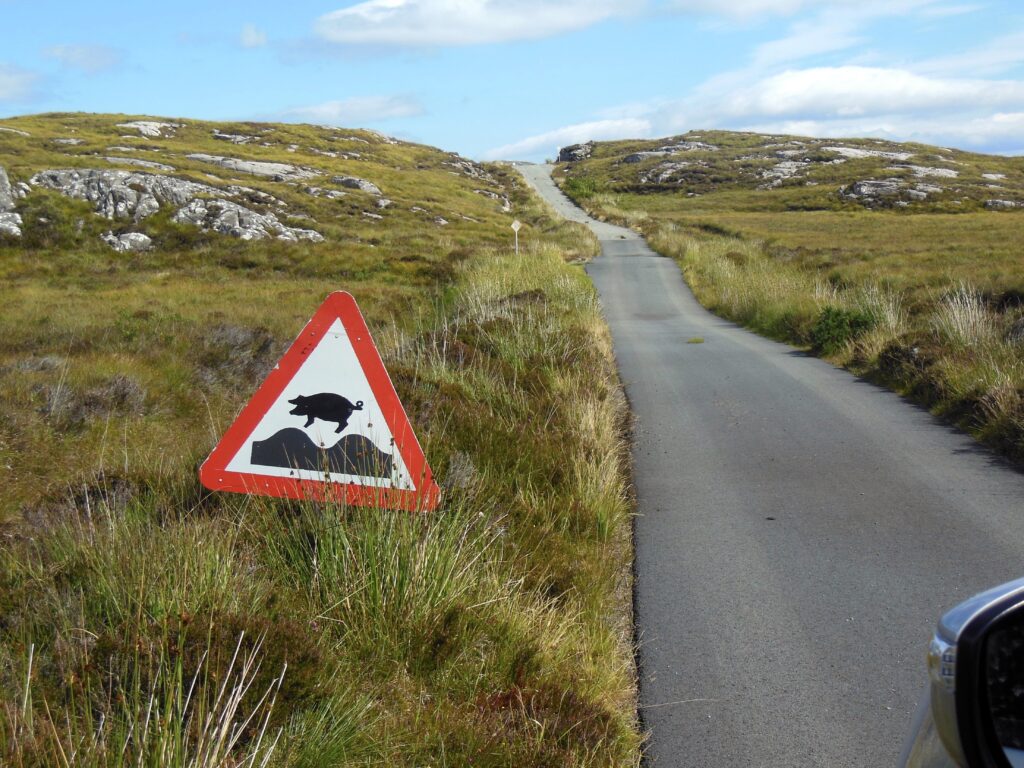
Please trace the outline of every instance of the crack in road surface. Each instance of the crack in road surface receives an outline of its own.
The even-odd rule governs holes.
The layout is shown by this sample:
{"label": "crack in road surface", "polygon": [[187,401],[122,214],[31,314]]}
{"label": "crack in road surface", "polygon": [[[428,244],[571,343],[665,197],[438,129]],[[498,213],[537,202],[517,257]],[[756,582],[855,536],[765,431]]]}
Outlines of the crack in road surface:
{"label": "crack in road surface", "polygon": [[651,735],[646,756],[654,766],[885,766],[895,764],[926,678],[923,654],[941,612],[981,589],[1024,575],[1024,477],[959,432],[897,396],[787,346],[756,336],[707,312],[697,303],[673,261],[655,254],[637,233],[590,219],[553,186],[549,166],[520,165],[524,177],[565,217],[588,224],[601,241],[602,254],[588,266],[614,337],[616,360],[637,420],[634,451],[638,515],[635,526],[641,715]]}

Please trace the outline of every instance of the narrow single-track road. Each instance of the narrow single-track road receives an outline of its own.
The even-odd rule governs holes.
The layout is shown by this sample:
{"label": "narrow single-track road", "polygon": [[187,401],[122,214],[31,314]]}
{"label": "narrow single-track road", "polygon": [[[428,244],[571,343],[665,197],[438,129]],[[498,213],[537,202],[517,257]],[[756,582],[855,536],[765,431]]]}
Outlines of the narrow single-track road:
{"label": "narrow single-track road", "polygon": [[636,620],[638,628],[642,717],[651,734],[647,758],[656,768],[767,766],[889,766],[895,764],[925,680],[924,651],[940,612],[978,590],[1024,575],[1024,478],[969,439],[891,393],[784,345],[756,336],[707,312],[697,303],[672,260],[658,256],[633,232],[591,220],[561,195],[550,179],[550,167],[522,165],[518,170],[560,213],[590,225],[602,242],[602,255],[588,266],[614,337],[617,363],[636,417],[635,478],[639,508],[636,523]]}

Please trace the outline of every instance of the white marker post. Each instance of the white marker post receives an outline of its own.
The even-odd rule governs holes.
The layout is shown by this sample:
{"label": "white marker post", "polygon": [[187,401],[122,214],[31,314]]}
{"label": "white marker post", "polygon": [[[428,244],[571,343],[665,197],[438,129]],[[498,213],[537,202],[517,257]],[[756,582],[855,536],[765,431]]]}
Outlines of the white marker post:
{"label": "white marker post", "polygon": [[514,220],[511,226],[515,234],[515,252],[518,257],[519,254],[518,233],[522,225],[518,220]]}

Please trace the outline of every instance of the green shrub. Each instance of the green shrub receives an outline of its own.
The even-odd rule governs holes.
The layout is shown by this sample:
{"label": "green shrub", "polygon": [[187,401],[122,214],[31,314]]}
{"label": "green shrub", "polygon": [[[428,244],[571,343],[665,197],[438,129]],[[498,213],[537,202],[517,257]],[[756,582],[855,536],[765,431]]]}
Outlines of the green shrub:
{"label": "green shrub", "polygon": [[589,198],[597,194],[601,191],[601,187],[595,178],[588,177],[580,177],[566,179],[563,189],[569,196],[575,199],[582,199]]}
{"label": "green shrub", "polygon": [[847,342],[857,338],[872,328],[875,322],[868,313],[829,306],[822,310],[811,331],[811,340],[814,350],[823,354],[833,354],[843,347]]}

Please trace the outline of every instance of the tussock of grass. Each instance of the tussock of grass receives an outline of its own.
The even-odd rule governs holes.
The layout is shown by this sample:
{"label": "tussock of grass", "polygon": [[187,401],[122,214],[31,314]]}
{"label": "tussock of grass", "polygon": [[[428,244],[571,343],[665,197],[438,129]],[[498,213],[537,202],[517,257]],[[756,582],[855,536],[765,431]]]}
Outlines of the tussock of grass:
{"label": "tussock of grass", "polygon": [[[367,222],[313,247],[196,238],[152,222],[170,240],[148,256],[125,257],[78,239],[75,202],[56,198],[44,201],[72,223],[48,235],[55,250],[7,243],[0,247],[0,271],[13,278],[5,294],[1,380],[11,406],[0,419],[0,455],[13,469],[0,548],[0,762],[14,766],[163,764],[208,766],[435,765],[623,766],[638,760],[628,609],[629,537],[624,428],[626,409],[592,286],[572,263],[597,251],[585,228],[559,223],[502,168],[487,169],[505,184],[524,227],[519,258],[512,254],[507,218],[428,148],[386,145],[367,135],[360,175],[387,185],[390,197],[462,208],[479,220],[426,229],[406,210],[370,237]],[[195,467],[326,292],[340,287],[354,291],[446,495],[436,514],[423,515],[208,494],[198,486]],[[41,135],[63,120],[99,147],[115,118],[55,116],[19,119],[17,126]],[[273,142],[318,146],[318,128],[274,125]],[[186,140],[203,152],[210,126],[188,122],[176,138],[150,142],[167,149]],[[23,160],[7,163],[21,179],[35,162],[53,163],[37,145],[16,136]],[[277,148],[262,148],[263,159],[301,160]]]}

